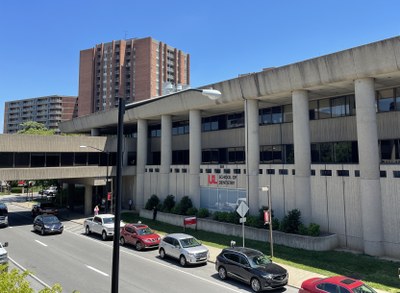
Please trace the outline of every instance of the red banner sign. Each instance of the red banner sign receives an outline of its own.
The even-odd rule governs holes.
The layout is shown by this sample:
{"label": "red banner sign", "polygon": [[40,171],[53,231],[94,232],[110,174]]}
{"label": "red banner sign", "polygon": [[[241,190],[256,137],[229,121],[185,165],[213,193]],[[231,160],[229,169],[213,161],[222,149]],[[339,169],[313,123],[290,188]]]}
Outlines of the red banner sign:
{"label": "red banner sign", "polygon": [[188,218],[184,218],[184,223],[185,227],[187,225],[193,225],[197,224],[197,218],[195,217],[186,217]]}
{"label": "red banner sign", "polygon": [[269,224],[270,222],[270,215],[268,210],[264,210],[264,224]]}

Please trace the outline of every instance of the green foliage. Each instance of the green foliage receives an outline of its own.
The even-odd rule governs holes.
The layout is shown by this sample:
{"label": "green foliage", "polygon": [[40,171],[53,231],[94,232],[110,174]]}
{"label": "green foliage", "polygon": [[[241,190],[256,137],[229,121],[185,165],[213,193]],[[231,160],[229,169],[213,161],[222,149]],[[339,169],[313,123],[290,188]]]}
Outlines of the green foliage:
{"label": "green foliage", "polygon": [[[30,284],[25,278],[31,273],[28,271],[21,272],[17,269],[12,269],[11,271],[7,271],[7,265],[0,265],[0,292],[17,293],[34,293],[35,291],[30,285]],[[39,293],[62,293],[62,288],[59,284],[55,284],[53,287],[40,290]]]}
{"label": "green foliage", "polygon": [[275,230],[279,230],[280,224],[280,222],[278,218],[273,218],[272,221],[272,229]]}
{"label": "green foliage", "polygon": [[22,191],[23,187],[11,187],[11,193],[22,193]]}
{"label": "green foliage", "polygon": [[201,218],[206,218],[210,216],[210,213],[208,209],[204,208],[200,208],[197,214],[198,217]]}
{"label": "green foliage", "polygon": [[311,236],[319,236],[320,234],[320,226],[318,224],[314,223],[310,223],[308,229],[308,235]]}
{"label": "green foliage", "polygon": [[158,206],[160,202],[160,201],[157,195],[153,194],[148,200],[145,206],[145,209],[150,210],[151,210],[155,207],[159,207]]}
{"label": "green foliage", "polygon": [[197,216],[198,212],[197,208],[193,207],[192,207],[188,209],[186,213],[188,215],[193,215]]}
{"label": "green foliage", "polygon": [[180,201],[180,210],[179,214],[184,215],[186,215],[189,209],[193,207],[192,201],[191,200],[188,196],[184,196]]}
{"label": "green foliage", "polygon": [[299,232],[299,227],[301,224],[301,214],[300,210],[296,209],[292,209],[294,210],[289,211],[288,215],[285,216],[282,221],[280,226],[280,230],[284,232],[289,233],[298,234]]}
{"label": "green foliage", "polygon": [[56,130],[48,129],[41,123],[40,123],[33,121],[26,121],[28,122],[21,123],[20,126],[22,126],[22,129],[17,132],[17,134],[21,134],[40,135],[54,135]]}
{"label": "green foliage", "polygon": [[263,219],[260,219],[259,216],[254,216],[248,215],[246,218],[246,220],[245,225],[248,226],[258,228],[263,228],[264,226],[264,224]]}
{"label": "green foliage", "polygon": [[178,203],[171,209],[171,213],[176,214],[181,214],[181,205],[182,204]]}
{"label": "green foliage", "polygon": [[171,212],[175,205],[175,200],[173,195],[168,195],[165,199],[162,206],[162,211],[165,212]]}

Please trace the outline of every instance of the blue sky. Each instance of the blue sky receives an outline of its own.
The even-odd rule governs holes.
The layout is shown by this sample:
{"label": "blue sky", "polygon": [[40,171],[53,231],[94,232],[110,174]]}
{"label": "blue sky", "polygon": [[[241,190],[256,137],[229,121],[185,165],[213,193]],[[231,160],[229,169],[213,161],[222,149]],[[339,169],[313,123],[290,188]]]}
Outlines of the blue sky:
{"label": "blue sky", "polygon": [[264,68],[281,66],[399,35],[398,13],[400,6],[400,1],[324,0],[278,0],[212,0],[195,1],[186,0],[154,1],[124,0],[44,0],[38,1],[24,0],[1,0],[0,5],[1,16],[0,21],[0,133],[3,129],[4,102],[55,94],[66,95],[78,95],[79,51],[103,43],[119,39],[149,36],[191,54],[191,86],[196,87],[237,77],[241,74],[260,71]]}

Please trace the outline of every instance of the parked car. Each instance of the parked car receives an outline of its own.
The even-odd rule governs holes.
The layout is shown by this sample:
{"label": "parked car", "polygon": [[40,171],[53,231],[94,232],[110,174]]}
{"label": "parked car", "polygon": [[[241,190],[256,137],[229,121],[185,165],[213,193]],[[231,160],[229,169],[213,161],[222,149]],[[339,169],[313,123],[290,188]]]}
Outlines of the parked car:
{"label": "parked car", "polygon": [[138,252],[144,248],[151,248],[158,247],[160,242],[161,238],[158,234],[154,233],[148,226],[140,223],[135,224],[127,224],[121,228],[120,233],[120,245],[130,244],[134,245]]}
{"label": "parked car", "polygon": [[60,235],[63,231],[63,225],[60,221],[56,216],[47,214],[42,214],[44,215],[40,215],[36,216],[33,222],[33,227],[34,231],[38,231],[42,234],[40,235],[59,233]]}
{"label": "parked car", "polygon": [[168,256],[178,259],[181,266],[185,266],[188,264],[194,264],[207,263],[209,256],[209,252],[208,248],[201,244],[197,239],[190,235],[182,233],[173,233],[165,236],[161,241],[159,245],[159,256],[163,259]]}
{"label": "parked car", "polygon": [[287,285],[289,276],[287,270],[280,266],[273,263],[271,259],[258,250],[242,247],[232,247],[223,249],[216,259],[215,267],[221,280],[224,280],[231,277],[250,285],[252,290],[255,292],[280,288]]}
{"label": "parked car", "polygon": [[8,242],[1,243],[0,241],[0,265],[4,265],[8,264],[8,253],[5,248],[6,247],[8,246]]}
{"label": "parked car", "polygon": [[8,209],[6,204],[2,203],[0,203],[0,226],[7,226],[9,225],[8,220]]}
{"label": "parked car", "polygon": [[54,203],[50,202],[41,202],[34,205],[33,204],[32,211],[32,216],[36,217],[35,216],[43,214],[51,214],[56,215],[58,214],[58,210]]}
{"label": "parked car", "polygon": [[57,187],[55,186],[51,186],[49,187],[43,191],[43,195],[45,195],[48,200],[50,200],[54,199],[58,191]]}
{"label": "parked car", "polygon": [[335,292],[339,292],[370,293],[376,293],[376,291],[364,283],[360,280],[358,280],[344,276],[332,276],[334,277],[322,278],[313,278],[303,281],[302,285],[298,292],[301,293]]}
{"label": "parked car", "polygon": [[[102,240],[106,240],[109,238],[114,236],[114,226],[115,216],[112,214],[100,214],[102,215],[97,215],[93,217],[88,218],[84,220],[84,226],[86,235],[88,235],[93,232],[102,236]],[[126,225],[125,224],[122,220],[120,223],[120,227],[124,227]]]}

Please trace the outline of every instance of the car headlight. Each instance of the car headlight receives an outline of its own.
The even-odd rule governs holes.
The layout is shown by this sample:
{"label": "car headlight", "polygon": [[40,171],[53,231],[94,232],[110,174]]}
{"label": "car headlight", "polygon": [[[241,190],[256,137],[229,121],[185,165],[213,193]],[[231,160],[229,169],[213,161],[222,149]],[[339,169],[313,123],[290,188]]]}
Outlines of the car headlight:
{"label": "car headlight", "polygon": [[263,275],[263,278],[268,279],[272,279],[273,277],[273,275],[271,274],[267,274]]}
{"label": "car headlight", "polygon": [[48,225],[44,225],[45,230],[46,229],[49,229],[51,227]]}
{"label": "car headlight", "polygon": [[195,257],[195,254],[191,253],[186,254],[190,257]]}

